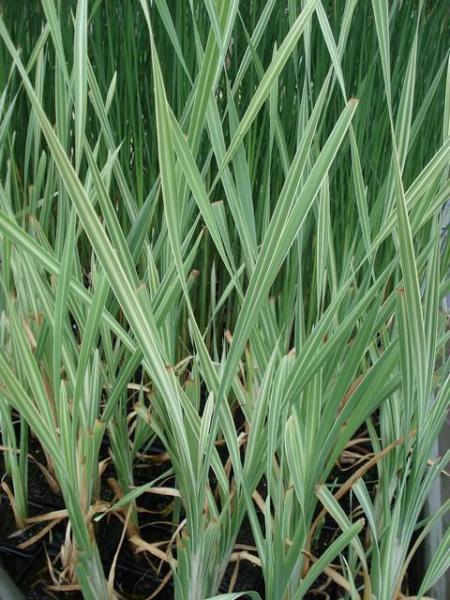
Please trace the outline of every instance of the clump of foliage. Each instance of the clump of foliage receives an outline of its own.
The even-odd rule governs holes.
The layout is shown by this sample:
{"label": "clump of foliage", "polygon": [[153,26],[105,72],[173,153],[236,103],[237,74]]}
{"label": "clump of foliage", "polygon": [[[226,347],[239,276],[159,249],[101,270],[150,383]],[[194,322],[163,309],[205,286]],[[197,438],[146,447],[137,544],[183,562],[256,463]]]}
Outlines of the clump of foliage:
{"label": "clump of foliage", "polygon": [[[108,511],[124,519],[125,542],[169,564],[176,599],[201,600],[216,596],[230,561],[249,560],[260,567],[267,600],[301,600],[322,572],[339,584],[342,598],[391,600],[402,596],[408,566],[421,541],[449,507],[449,503],[423,521],[420,514],[432,485],[450,458],[435,456],[435,443],[450,403],[449,333],[441,303],[450,289],[449,241],[441,232],[441,211],[450,196],[450,71],[448,59],[449,10],[446,2],[287,0],[93,1],[4,1],[0,24],[0,342],[0,421],[7,489],[19,529],[28,523],[28,443],[32,435],[45,449],[46,469],[64,497],[74,562],[65,579],[79,585],[86,600],[114,598],[114,569],[105,573],[96,541],[96,522]],[[173,538],[162,545],[147,542],[139,521],[139,499],[149,490],[172,497]],[[169,457],[165,471],[143,486],[135,487],[134,465],[157,439]],[[353,445],[363,427],[372,451],[346,481],[334,481],[333,466]],[[108,505],[101,496],[101,444],[107,439],[121,499]],[[450,565],[448,531],[420,583],[419,596],[426,593]],[[325,513],[335,521],[337,534],[319,557],[313,553]],[[241,549],[235,544],[245,518],[250,522],[254,548]],[[359,509],[350,515],[339,501],[349,494]],[[369,489],[365,476],[375,470],[377,483]]]}

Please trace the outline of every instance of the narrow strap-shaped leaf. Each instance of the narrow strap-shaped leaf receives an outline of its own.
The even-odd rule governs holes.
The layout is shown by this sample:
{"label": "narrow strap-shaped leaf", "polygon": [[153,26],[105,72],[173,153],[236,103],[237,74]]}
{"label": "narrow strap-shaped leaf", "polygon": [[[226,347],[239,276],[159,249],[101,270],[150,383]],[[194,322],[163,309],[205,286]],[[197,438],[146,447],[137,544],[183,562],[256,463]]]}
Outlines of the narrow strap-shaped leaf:
{"label": "narrow strap-shaped leaf", "polygon": [[311,567],[307,575],[301,582],[293,597],[293,600],[300,600],[313,583],[319,574],[323,572],[324,568],[328,566],[333,559],[346,547],[361,530],[364,524],[364,520],[361,519],[346,529],[323,553]]}
{"label": "narrow strap-shaped leaf", "polygon": [[74,52],[73,85],[74,92],[75,128],[75,160],[76,170],[78,171],[80,167],[83,150],[87,108],[87,10],[88,0],[78,0],[75,23]]}
{"label": "narrow strap-shaped leaf", "polygon": [[75,235],[75,229],[76,213],[72,208],[67,227],[67,233],[61,265],[60,275],[58,279],[55,300],[55,310],[52,361],[54,362],[52,366],[53,374],[53,389],[55,396],[56,408],[59,412],[59,398],[61,383],[60,377],[61,365],[61,353],[63,341],[64,325],[67,315],[67,306],[74,253]]}

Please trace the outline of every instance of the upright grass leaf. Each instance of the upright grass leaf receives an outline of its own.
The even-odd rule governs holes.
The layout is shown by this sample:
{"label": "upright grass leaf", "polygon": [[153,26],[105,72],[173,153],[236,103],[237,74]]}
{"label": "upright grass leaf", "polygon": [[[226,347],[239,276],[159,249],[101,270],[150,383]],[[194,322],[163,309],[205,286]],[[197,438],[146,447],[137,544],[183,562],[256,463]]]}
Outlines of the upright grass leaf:
{"label": "upright grass leaf", "polygon": [[55,313],[54,324],[53,347],[53,387],[55,394],[56,410],[60,411],[60,403],[59,399],[60,387],[61,354],[64,326],[67,316],[67,304],[70,278],[72,273],[72,266],[74,254],[75,223],[76,213],[72,208],[67,228],[68,230],[62,259],[60,276],[58,280],[55,298]]}
{"label": "upright grass leaf", "polygon": [[87,106],[87,15],[88,4],[87,0],[80,0],[77,5],[75,24],[74,51],[74,68],[73,72],[74,94],[75,126],[75,163],[76,171],[79,171],[83,150],[86,120]]}

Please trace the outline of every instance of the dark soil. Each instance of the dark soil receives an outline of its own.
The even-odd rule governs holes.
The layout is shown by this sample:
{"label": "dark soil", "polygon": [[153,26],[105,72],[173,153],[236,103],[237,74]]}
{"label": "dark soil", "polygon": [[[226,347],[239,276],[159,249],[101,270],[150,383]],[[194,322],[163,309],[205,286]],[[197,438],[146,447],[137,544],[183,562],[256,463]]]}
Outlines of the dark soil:
{"label": "dark soil", "polygon": [[[66,530],[65,521],[54,527],[49,534],[25,550],[20,550],[18,546],[39,532],[43,525],[37,525],[19,536],[10,537],[15,531],[15,522],[8,498],[3,493],[0,497],[0,558],[5,568],[28,600],[44,600],[55,597],[70,600],[77,600],[83,598],[79,592],[59,593],[45,591],[47,586],[52,583],[49,576],[46,553],[51,560],[56,560],[65,537]],[[145,598],[152,594],[160,584],[167,571],[163,569],[160,577],[156,575],[157,562],[153,565],[148,562],[143,553],[135,554],[128,543],[123,543],[116,568],[115,586],[118,591],[131,600]],[[29,462],[29,512],[31,517],[64,508],[62,496],[52,491],[44,475],[35,463]],[[144,494],[140,499],[140,507],[155,514],[144,512],[140,514],[140,523],[144,539],[149,542],[169,539],[172,534],[172,528],[158,523],[165,518],[158,514],[167,502],[156,495]],[[123,525],[116,517],[108,515],[96,525],[96,537],[105,571],[109,572],[122,533]],[[107,467],[102,480],[101,498],[108,501],[112,498],[113,492],[106,482],[109,476],[114,476],[113,468]],[[30,439],[30,452],[40,463],[45,464],[43,453],[36,441]],[[155,478],[155,473],[148,474],[148,479],[142,469],[138,471],[136,485]],[[171,582],[158,597],[162,600],[173,597]],[[4,474],[3,462],[0,457],[0,475]]]}
{"label": "dark soil", "polygon": [[[48,573],[47,556],[58,566],[58,556],[65,537],[66,529],[64,522],[54,527],[49,534],[26,549],[19,549],[20,545],[38,533],[45,524],[36,526],[17,536],[13,512],[6,494],[0,492],[0,560],[11,577],[24,594],[25,600],[45,600],[56,597],[67,600],[77,600],[83,598],[79,592],[67,593],[48,591],[47,586],[52,583]],[[163,566],[158,574],[159,560],[149,560],[143,553],[135,554],[127,542],[122,545],[116,568],[115,589],[128,600],[142,600],[154,593],[167,573],[167,567]],[[149,512],[141,512],[139,516],[142,537],[149,542],[153,542],[170,539],[173,533],[172,526],[160,523],[169,518],[160,514],[166,507],[170,499],[145,493],[139,500],[139,507]],[[34,462],[29,462],[29,516],[35,516],[65,508],[61,494],[52,491],[43,473]],[[105,571],[108,574],[121,536],[123,525],[115,516],[106,516],[96,526],[96,537]],[[241,561],[235,589],[263,591],[260,569],[245,561]],[[162,471],[160,466],[150,465],[141,465],[136,471],[135,480],[136,485],[151,481]],[[114,468],[108,465],[102,479],[101,499],[110,500],[114,494],[106,482],[109,477],[115,477]],[[29,451],[40,464],[45,464],[45,456],[37,441],[31,438]],[[161,600],[173,599],[173,586],[170,580],[156,597]],[[250,527],[247,522],[243,527],[238,542],[249,544],[253,543]],[[226,592],[234,569],[232,564],[225,574],[222,591]],[[3,460],[0,453],[0,477],[10,483],[4,472]],[[107,454],[107,448],[102,448],[102,454]],[[156,452],[160,452],[161,448],[155,447]]]}
{"label": "dark soil", "polygon": [[[65,521],[54,527],[51,532],[27,549],[22,550],[17,547],[39,531],[42,525],[37,525],[18,536],[11,537],[15,530],[13,514],[7,496],[3,494],[0,498],[0,559],[12,578],[23,592],[26,600],[46,600],[54,597],[66,600],[77,600],[83,598],[79,592],[57,593],[48,591],[47,586],[51,584],[46,556],[59,568],[58,556],[65,537],[66,529]],[[124,598],[131,600],[142,600],[149,597],[158,588],[167,572],[167,565],[158,573],[159,561],[149,558],[143,553],[135,554],[130,544],[125,541],[120,552],[116,569],[115,588]],[[160,521],[171,519],[160,514],[170,502],[168,498],[144,493],[139,500],[139,506],[149,512],[141,512],[139,516],[142,537],[149,542],[171,539],[173,527]],[[65,508],[61,495],[52,491],[44,475],[34,462],[29,463],[29,503],[30,517]],[[96,525],[96,537],[105,571],[108,575],[122,532],[123,524],[116,516],[108,515]],[[240,563],[234,591],[256,590],[264,599],[264,584],[260,569],[243,559]],[[340,532],[333,520],[327,516],[320,528],[312,550],[314,556],[320,556]],[[342,590],[322,575],[313,586],[314,590],[306,597],[310,600],[325,597],[331,600],[340,597]],[[143,463],[136,470],[135,485],[153,480],[161,472],[162,466]],[[100,497],[104,500],[111,500],[113,492],[106,482],[108,478],[116,476],[110,464],[103,475]],[[339,466],[335,467],[329,481],[341,485],[359,465],[344,470]],[[249,523],[246,519],[242,525],[237,543],[253,545],[254,541]],[[45,464],[45,458],[38,443],[30,437],[30,452],[41,464]],[[222,581],[221,592],[227,592],[236,564],[230,564]],[[159,600],[173,599],[173,586],[170,580],[157,596]],[[341,499],[341,505],[349,516],[356,507],[349,494]],[[365,479],[370,491],[375,492],[376,469],[368,473]],[[4,474],[2,457],[0,452],[0,475]],[[107,455],[108,448],[105,444],[101,453]],[[259,490],[264,497],[264,481]],[[365,432],[361,431],[354,437],[361,437]],[[326,588],[326,594],[322,593],[320,588]]]}

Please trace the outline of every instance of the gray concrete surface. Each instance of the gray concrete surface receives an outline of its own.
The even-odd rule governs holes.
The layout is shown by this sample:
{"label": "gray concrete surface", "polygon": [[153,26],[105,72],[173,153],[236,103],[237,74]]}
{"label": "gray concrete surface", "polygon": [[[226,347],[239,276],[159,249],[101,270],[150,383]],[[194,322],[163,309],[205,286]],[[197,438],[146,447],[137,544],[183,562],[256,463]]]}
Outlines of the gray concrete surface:
{"label": "gray concrete surface", "polygon": [[[440,480],[436,482],[427,504],[426,510],[431,514],[440,506],[450,498],[450,478],[445,475],[441,475]],[[437,545],[442,538],[442,536],[450,526],[450,513],[447,513],[432,533],[428,541],[425,558],[427,562],[430,560]],[[430,592],[430,595],[437,600],[450,600],[450,569]],[[449,412],[439,437],[438,443],[433,454],[442,456],[450,447],[450,412]],[[441,217],[441,237],[443,241],[450,233],[450,199],[444,207]],[[446,313],[450,320],[450,294],[442,301],[442,310]],[[450,346],[448,346],[445,359],[449,357],[450,351]]]}
{"label": "gray concrete surface", "polygon": [[12,581],[9,576],[4,569],[0,566],[0,600],[23,600],[23,596]]}

